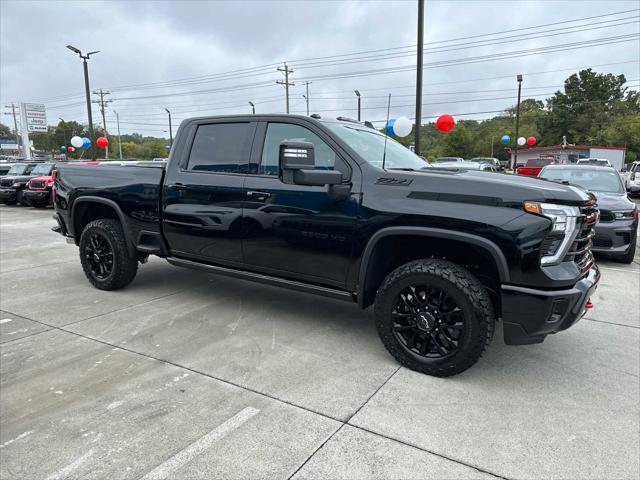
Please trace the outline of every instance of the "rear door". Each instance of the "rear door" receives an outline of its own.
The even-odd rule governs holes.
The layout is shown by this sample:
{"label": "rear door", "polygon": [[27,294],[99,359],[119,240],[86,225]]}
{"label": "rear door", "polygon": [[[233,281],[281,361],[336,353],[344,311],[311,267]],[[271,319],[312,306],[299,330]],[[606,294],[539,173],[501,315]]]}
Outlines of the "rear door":
{"label": "rear door", "polygon": [[204,262],[239,266],[242,262],[241,234],[243,194],[244,183],[249,161],[251,146],[256,124],[251,121],[232,121],[219,120],[212,122],[190,124],[185,134],[189,141],[182,150],[182,155],[179,163],[170,162],[163,190],[163,224],[164,234],[172,255]]}

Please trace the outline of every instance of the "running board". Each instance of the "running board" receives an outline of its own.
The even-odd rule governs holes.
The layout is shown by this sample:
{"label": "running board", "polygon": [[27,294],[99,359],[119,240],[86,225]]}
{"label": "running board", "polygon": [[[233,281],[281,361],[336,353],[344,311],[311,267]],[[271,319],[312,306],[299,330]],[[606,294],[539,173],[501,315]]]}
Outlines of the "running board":
{"label": "running board", "polygon": [[172,265],[200,270],[210,273],[223,275],[270,285],[282,287],[294,290],[323,296],[336,299],[356,302],[355,295],[346,291],[294,281],[272,276],[253,272],[248,272],[225,267],[205,264],[174,257],[168,257],[167,260]]}

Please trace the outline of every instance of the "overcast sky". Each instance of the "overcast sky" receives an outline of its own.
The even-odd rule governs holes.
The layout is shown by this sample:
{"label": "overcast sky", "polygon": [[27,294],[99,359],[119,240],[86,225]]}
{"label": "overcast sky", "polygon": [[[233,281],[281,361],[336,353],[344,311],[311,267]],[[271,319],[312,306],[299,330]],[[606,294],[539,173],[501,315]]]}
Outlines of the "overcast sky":
{"label": "overcast sky", "polygon": [[[56,124],[59,118],[87,122],[81,60],[64,46],[71,43],[84,51],[100,50],[89,62],[91,88],[110,90],[107,120],[108,131],[115,133],[114,109],[119,112],[122,131],[168,138],[165,106],[172,110],[175,124],[188,116],[251,113],[250,101],[255,102],[257,112],[285,112],[284,87],[274,82],[285,79],[275,68],[286,60],[292,69],[291,112],[306,114],[304,81],[309,80],[310,111],[326,116],[357,116],[354,88],[362,93],[363,119],[380,120],[386,117],[386,96],[391,93],[391,117],[414,116],[417,1],[322,2],[308,1],[176,1],[137,2],[0,1],[0,100],[4,106],[10,102],[45,102],[49,124]],[[596,71],[626,74],[630,88],[637,89],[640,77],[639,0],[575,1],[425,1],[425,35],[424,118],[449,113],[461,118],[488,118],[493,112],[515,104],[516,73],[524,73],[523,95],[543,99],[562,86],[563,80],[577,69],[593,65]],[[477,58],[510,52],[521,52],[518,57],[495,59]],[[94,123],[101,122],[98,106],[93,106]],[[465,64],[445,65],[441,62],[468,59]],[[566,50],[532,54],[551,47]],[[13,119],[3,114],[2,123],[11,124]],[[593,45],[576,42],[610,43]]]}

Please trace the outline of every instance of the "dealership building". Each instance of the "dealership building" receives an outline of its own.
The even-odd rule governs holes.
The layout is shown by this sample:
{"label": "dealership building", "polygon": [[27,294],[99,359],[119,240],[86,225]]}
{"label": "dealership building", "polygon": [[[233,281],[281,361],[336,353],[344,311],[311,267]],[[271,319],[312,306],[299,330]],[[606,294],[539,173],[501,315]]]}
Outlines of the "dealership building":
{"label": "dealership building", "polygon": [[[599,158],[608,159],[617,170],[624,168],[626,148],[622,147],[594,146],[566,145],[558,145],[556,146],[547,146],[522,148],[518,149],[517,166],[523,165],[528,159],[532,159],[544,157],[554,157],[558,163],[565,164],[576,163],[578,159],[587,158]],[[514,159],[514,151],[512,148],[511,153],[511,163]]]}

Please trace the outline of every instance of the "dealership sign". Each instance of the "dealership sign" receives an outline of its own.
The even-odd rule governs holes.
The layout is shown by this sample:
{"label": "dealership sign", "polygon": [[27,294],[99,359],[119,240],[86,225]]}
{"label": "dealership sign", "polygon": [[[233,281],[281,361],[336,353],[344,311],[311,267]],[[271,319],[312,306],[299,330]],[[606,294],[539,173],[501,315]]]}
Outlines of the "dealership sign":
{"label": "dealership sign", "polygon": [[45,107],[43,104],[25,103],[23,105],[23,111],[26,121],[27,130],[30,132],[47,132],[47,124]]}

